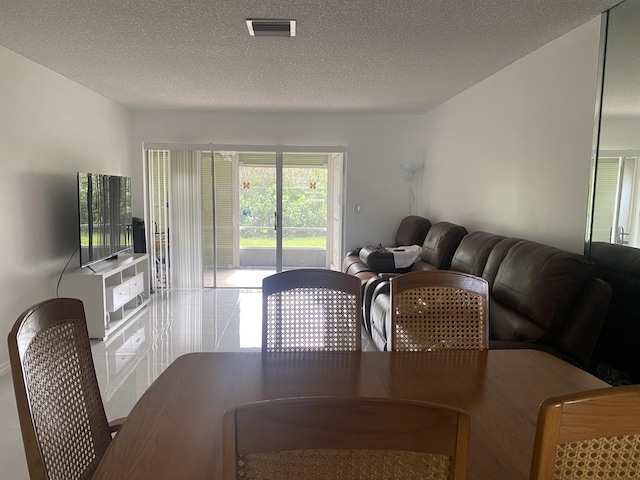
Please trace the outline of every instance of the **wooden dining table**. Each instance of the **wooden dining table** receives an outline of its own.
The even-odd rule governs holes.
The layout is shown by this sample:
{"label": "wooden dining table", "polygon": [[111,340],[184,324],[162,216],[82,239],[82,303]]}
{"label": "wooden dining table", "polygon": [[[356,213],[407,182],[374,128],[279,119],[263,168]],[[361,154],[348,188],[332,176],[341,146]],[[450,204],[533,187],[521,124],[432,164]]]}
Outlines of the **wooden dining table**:
{"label": "wooden dining table", "polygon": [[467,410],[471,417],[468,480],[522,480],[528,479],[539,403],[549,397],[603,387],[607,384],[586,372],[542,351],[520,349],[512,350],[413,352],[194,353],[178,357],[152,384],[135,405],[105,454],[93,479],[135,479],[222,479],[221,442],[221,421],[224,410],[235,405],[266,399],[303,396],[345,396],[406,398],[446,404]]}

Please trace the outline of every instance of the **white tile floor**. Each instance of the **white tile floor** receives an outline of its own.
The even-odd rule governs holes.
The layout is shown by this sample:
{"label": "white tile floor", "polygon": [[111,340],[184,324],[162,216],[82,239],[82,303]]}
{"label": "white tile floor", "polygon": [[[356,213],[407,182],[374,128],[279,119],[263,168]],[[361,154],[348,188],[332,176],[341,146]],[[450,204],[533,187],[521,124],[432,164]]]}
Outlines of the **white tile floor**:
{"label": "white tile floor", "polygon": [[[177,357],[186,353],[200,351],[259,351],[261,343],[261,290],[231,289],[205,289],[201,290],[184,290],[160,291],[153,294],[150,307],[104,342],[92,341],[92,350],[97,374],[108,419],[113,419],[127,415],[133,405],[160,373]],[[8,373],[0,378],[0,478],[4,480],[27,480],[28,476],[19,426],[11,377]],[[363,338],[363,350],[375,350],[368,338]]]}

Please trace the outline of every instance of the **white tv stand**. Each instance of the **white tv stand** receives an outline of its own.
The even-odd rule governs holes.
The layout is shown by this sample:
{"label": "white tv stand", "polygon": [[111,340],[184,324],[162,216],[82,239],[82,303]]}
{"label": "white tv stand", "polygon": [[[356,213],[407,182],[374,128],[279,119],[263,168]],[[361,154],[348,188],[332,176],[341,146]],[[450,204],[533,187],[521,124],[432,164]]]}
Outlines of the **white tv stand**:
{"label": "white tv stand", "polygon": [[122,254],[116,259],[102,261],[87,267],[76,270],[64,276],[60,286],[60,296],[77,298],[83,301],[85,310],[88,330],[90,338],[105,340],[136,315],[150,303],[149,258],[147,254]]}

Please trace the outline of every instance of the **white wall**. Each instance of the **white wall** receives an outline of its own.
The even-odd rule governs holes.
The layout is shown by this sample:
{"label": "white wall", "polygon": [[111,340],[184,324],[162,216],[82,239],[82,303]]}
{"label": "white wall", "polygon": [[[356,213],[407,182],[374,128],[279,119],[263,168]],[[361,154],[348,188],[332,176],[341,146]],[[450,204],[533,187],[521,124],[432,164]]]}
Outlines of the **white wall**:
{"label": "white wall", "polygon": [[[130,174],[128,159],[128,112],[125,108],[70,81],[0,46],[0,169],[0,216],[2,223],[0,230],[0,292],[0,331],[5,339],[18,316],[32,304],[54,296],[57,279],[78,244],[77,221],[76,174],[78,170],[126,175]],[[9,369],[6,339],[0,342],[0,374]]]}
{"label": "white wall", "polygon": [[447,220],[462,224],[471,231],[480,230],[539,241],[582,254],[584,246],[590,161],[592,142],[600,29],[600,18],[596,18],[532,53],[426,114],[425,137],[426,165],[424,175],[423,209],[432,220]]}
{"label": "white wall", "polygon": [[[423,115],[305,114],[272,114],[147,111],[132,111],[131,155],[134,165],[134,185],[142,181],[142,142],[209,143],[263,145],[329,146],[342,145],[347,147],[346,210],[346,249],[360,245],[392,241],[396,226],[407,212],[409,197],[408,185],[400,164],[404,161],[418,161],[422,156]],[[141,196],[134,197],[134,214],[142,217],[142,192],[135,192]],[[361,204],[361,214],[354,214],[356,204]],[[419,200],[419,186],[417,181],[416,195]]]}
{"label": "white wall", "polygon": [[626,117],[603,117],[600,135],[600,150],[640,150],[640,118]]}

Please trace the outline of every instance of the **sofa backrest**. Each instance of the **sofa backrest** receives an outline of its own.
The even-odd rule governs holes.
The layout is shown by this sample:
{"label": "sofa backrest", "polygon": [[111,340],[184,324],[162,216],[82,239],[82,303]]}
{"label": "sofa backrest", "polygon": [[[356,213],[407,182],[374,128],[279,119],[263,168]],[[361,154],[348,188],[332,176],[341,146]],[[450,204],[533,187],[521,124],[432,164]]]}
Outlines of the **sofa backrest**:
{"label": "sofa backrest", "polygon": [[422,245],[428,232],[432,226],[430,221],[428,219],[418,216],[412,215],[404,218],[401,222],[396,231],[395,238],[395,246]]}
{"label": "sofa backrest", "polygon": [[426,263],[432,265],[435,269],[446,270],[450,268],[453,256],[461,241],[468,232],[465,227],[448,222],[439,222],[432,225],[427,234],[423,244],[421,255],[421,260]]}
{"label": "sofa backrest", "polygon": [[488,256],[482,276],[489,284],[490,292],[491,292],[500,266],[512,246],[522,241],[522,239],[509,237],[501,240],[497,243],[495,245]]}
{"label": "sofa backrest", "polygon": [[455,252],[451,264],[451,270],[467,273],[475,276],[482,277],[488,258],[496,244],[506,237],[486,232],[478,231],[468,234],[463,238]]}
{"label": "sofa backrest", "polygon": [[497,271],[491,291],[492,300],[513,311],[551,334],[556,334],[563,329],[572,309],[582,294],[588,281],[595,276],[595,266],[586,257],[534,242],[522,240],[516,243],[508,250]]}

